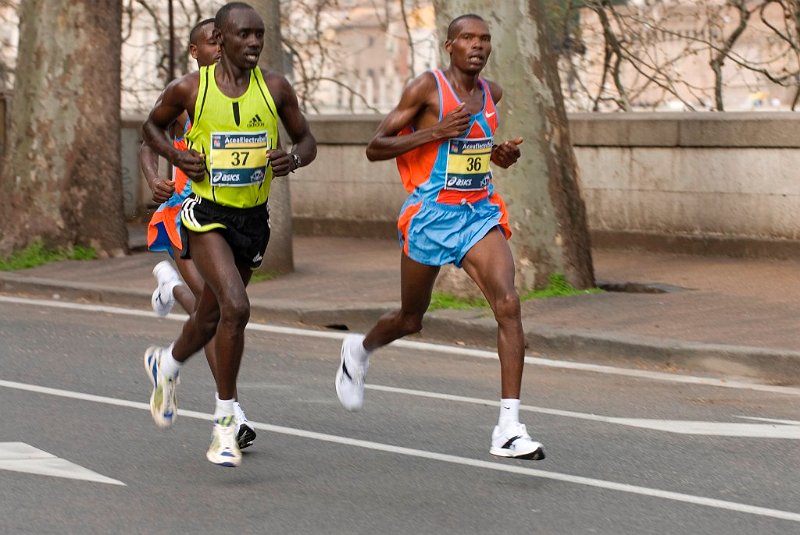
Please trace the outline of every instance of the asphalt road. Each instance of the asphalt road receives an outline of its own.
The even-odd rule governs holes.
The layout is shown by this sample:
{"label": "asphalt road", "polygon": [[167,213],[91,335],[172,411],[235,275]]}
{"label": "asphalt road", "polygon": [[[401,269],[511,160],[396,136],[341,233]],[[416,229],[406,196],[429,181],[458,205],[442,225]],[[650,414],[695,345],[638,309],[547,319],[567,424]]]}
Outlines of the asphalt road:
{"label": "asphalt road", "polygon": [[449,534],[518,533],[567,534],[719,533],[738,534],[800,532],[800,390],[676,376],[652,377],[634,370],[574,369],[535,359],[525,367],[522,420],[547,449],[546,461],[506,461],[488,455],[489,437],[496,418],[499,366],[486,352],[405,343],[383,349],[372,360],[364,411],[350,414],[340,407],[332,387],[342,333],[259,326],[249,331],[239,386],[242,403],[259,436],[238,469],[219,468],[204,460],[210,437],[214,386],[201,354],[185,365],[179,390],[179,418],[173,430],[157,430],[148,412],[149,383],[143,371],[142,353],[149,344],[170,342],[181,323],[130,310],[40,302],[0,297],[0,522],[2,533],[138,533]]}

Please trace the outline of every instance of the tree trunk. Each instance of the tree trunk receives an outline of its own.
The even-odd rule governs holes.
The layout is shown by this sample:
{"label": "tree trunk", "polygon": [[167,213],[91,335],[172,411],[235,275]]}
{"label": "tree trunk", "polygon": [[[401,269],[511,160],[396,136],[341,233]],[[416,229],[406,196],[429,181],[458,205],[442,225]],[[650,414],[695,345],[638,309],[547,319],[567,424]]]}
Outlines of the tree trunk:
{"label": "tree trunk", "polygon": [[[272,181],[269,200],[271,228],[271,234],[267,252],[262,265],[259,271],[263,273],[286,273],[294,271],[292,233],[292,215],[290,191],[290,176],[276,178]],[[261,16],[264,21],[265,27],[264,47],[258,64],[263,68],[280,72],[284,71],[280,29],[280,12],[278,0],[252,0],[251,4]],[[288,149],[287,140],[283,140],[284,148]]]}
{"label": "tree trunk", "polygon": [[492,32],[493,49],[485,74],[503,88],[503,97],[499,105],[500,127],[496,135],[497,143],[520,135],[523,139],[521,160],[507,170],[495,169],[495,186],[506,202],[514,235],[510,242],[515,258],[519,291],[545,287],[553,274],[562,273],[575,288],[584,289],[595,285],[585,207],[580,192],[577,164],[572,150],[555,57],[548,44],[544,10],[540,0],[508,0],[490,3],[480,0],[434,0],[441,43],[446,39],[446,27],[452,19],[466,13],[476,13],[486,20]]}
{"label": "tree trunk", "polygon": [[11,124],[0,187],[6,196],[0,208],[4,225],[0,245],[1,256],[41,238],[49,248],[66,248],[76,245],[93,247],[100,256],[118,256],[127,253],[127,232],[124,219],[121,186],[120,140],[120,81],[121,3],[117,1],[96,2],[92,0],[23,0],[19,6],[20,29],[18,63],[11,113]]}

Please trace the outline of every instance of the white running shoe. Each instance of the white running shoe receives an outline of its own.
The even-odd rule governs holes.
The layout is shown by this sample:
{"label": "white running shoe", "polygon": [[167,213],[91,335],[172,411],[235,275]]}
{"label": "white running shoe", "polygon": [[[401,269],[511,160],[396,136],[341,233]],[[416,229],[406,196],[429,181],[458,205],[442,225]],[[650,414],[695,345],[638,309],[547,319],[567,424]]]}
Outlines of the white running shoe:
{"label": "white running shoe", "polygon": [[236,441],[236,430],[235,417],[232,415],[215,419],[212,438],[212,441],[207,452],[207,459],[211,462],[218,465],[228,467],[235,467],[240,466],[242,456],[238,445]]}
{"label": "white running shoe", "polygon": [[365,382],[369,361],[367,355],[362,366],[357,366],[353,353],[358,352],[366,353],[363,344],[364,336],[352,334],[346,336],[342,344],[340,364],[336,374],[335,385],[338,398],[343,407],[350,411],[360,410],[363,405]]}
{"label": "white running shoe", "polygon": [[234,402],[235,421],[236,425],[236,437],[237,443],[240,449],[244,449],[252,445],[256,437],[255,429],[250,424],[243,410],[238,402]]}
{"label": "white running shoe", "polygon": [[144,354],[144,367],[153,387],[150,399],[150,406],[151,414],[157,426],[167,428],[173,426],[177,417],[177,406],[176,387],[179,381],[177,377],[165,377],[160,372],[161,359],[163,348],[156,346],[150,346]]}
{"label": "white running shoe", "polygon": [[527,432],[525,425],[519,423],[505,426],[502,430],[496,425],[492,435],[492,444],[490,450],[490,454],[501,457],[535,460],[541,460],[545,458],[545,453],[542,444],[533,440]]}
{"label": "white running shoe", "polygon": [[154,266],[152,272],[157,282],[157,287],[152,295],[151,302],[152,308],[158,316],[164,317],[170,312],[175,303],[175,298],[173,294],[173,290],[175,286],[182,283],[178,273],[169,261],[162,261]]}

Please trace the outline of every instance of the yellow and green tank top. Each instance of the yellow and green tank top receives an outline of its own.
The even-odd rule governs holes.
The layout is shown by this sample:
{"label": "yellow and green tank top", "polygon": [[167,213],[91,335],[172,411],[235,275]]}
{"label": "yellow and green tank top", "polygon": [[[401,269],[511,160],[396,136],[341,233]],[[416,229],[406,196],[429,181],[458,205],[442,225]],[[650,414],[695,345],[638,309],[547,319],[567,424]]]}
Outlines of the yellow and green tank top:
{"label": "yellow and green tank top", "polygon": [[200,68],[200,81],[191,130],[186,136],[188,148],[203,153],[206,158],[206,174],[201,182],[192,181],[192,191],[201,197],[221,205],[239,208],[247,208],[260,205],[267,201],[272,177],[272,168],[267,163],[267,151],[278,147],[278,118],[275,103],[268,90],[260,68],[252,68],[248,88],[242,96],[232,99],[221,92],[215,81],[215,65]]}

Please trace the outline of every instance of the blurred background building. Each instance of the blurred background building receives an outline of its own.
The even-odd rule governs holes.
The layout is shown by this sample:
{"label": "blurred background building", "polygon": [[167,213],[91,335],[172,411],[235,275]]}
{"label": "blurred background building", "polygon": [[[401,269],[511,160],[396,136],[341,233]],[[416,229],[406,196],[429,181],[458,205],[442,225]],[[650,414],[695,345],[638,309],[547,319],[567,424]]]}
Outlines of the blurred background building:
{"label": "blurred background building", "polygon": [[[554,50],[558,53],[565,104],[569,111],[705,110],[792,109],[797,104],[800,73],[799,7],[794,0],[609,0],[544,0]],[[308,114],[385,113],[395,104],[404,85],[413,77],[439,64],[442,38],[437,35],[431,0],[281,0],[285,68]],[[198,21],[212,16],[224,2],[217,0],[124,0],[122,90],[123,115],[146,113],[170,78],[195,69],[188,55],[188,31]],[[19,0],[0,0],[0,91],[8,93],[13,86],[18,26],[15,7]]]}

